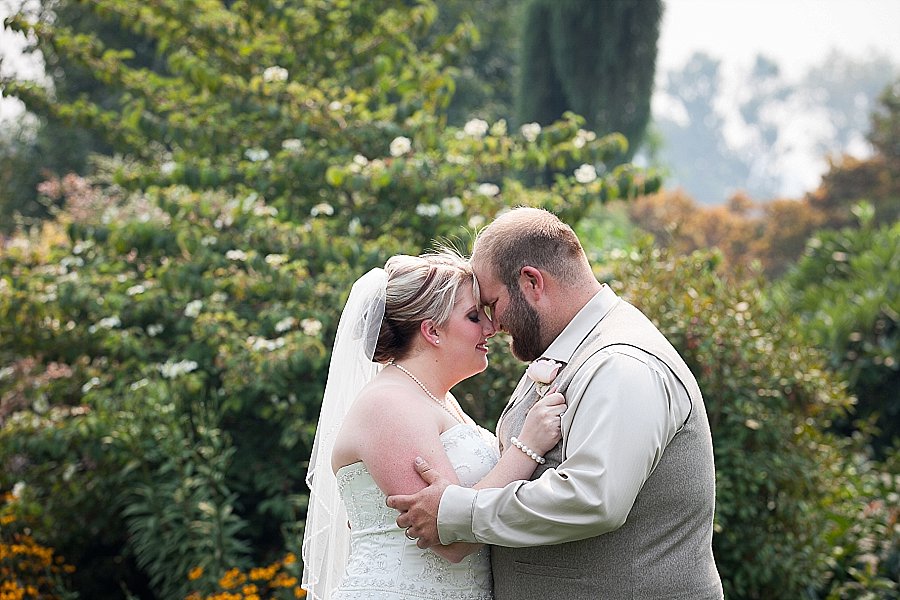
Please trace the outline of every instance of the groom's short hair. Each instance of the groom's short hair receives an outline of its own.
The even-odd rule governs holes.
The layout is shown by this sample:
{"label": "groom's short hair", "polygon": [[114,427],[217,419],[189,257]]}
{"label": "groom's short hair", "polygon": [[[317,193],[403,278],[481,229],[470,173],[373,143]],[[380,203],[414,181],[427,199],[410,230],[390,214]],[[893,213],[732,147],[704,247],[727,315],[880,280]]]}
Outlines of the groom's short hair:
{"label": "groom's short hair", "polygon": [[476,238],[471,259],[473,263],[481,262],[492,270],[494,275],[508,288],[517,288],[520,269],[525,266],[531,266],[552,274],[563,283],[575,283],[581,277],[588,262],[578,237],[572,229],[555,215],[543,209],[519,207],[502,214],[480,232]]}

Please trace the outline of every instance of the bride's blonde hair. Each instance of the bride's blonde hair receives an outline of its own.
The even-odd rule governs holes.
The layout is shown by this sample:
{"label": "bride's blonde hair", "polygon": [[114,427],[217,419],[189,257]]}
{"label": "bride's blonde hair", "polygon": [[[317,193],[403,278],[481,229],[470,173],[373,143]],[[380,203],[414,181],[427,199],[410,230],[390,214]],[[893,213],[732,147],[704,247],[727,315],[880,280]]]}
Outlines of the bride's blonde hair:
{"label": "bride's blonde hair", "polygon": [[401,359],[407,356],[420,325],[425,319],[432,319],[438,327],[446,324],[455,305],[461,286],[470,285],[477,302],[479,295],[477,282],[470,264],[456,252],[448,249],[418,256],[396,255],[388,260],[384,268],[387,274],[385,310],[374,353],[373,360],[380,363]]}

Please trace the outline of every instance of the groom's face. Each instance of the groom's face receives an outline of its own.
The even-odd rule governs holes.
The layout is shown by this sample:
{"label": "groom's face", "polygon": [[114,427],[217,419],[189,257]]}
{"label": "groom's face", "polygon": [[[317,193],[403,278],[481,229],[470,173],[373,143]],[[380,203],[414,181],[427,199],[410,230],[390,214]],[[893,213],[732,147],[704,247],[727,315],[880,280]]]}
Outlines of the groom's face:
{"label": "groom's face", "polygon": [[510,347],[514,355],[522,361],[529,362],[541,356],[546,347],[542,340],[542,331],[539,313],[530,305],[519,287],[508,288],[494,276],[490,269],[483,265],[473,264],[481,294],[481,301],[497,330],[506,331],[511,337]]}

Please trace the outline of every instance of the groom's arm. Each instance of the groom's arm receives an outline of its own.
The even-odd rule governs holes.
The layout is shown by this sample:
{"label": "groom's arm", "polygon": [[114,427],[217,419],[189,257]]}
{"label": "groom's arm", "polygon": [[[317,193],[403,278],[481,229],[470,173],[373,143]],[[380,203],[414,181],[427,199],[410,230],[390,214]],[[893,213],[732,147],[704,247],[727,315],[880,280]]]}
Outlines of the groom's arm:
{"label": "groom's arm", "polygon": [[565,415],[563,428],[566,433],[566,456],[558,468],[546,470],[536,481],[518,481],[498,489],[473,490],[449,485],[440,497],[438,512],[439,538],[443,544],[461,541],[486,543],[515,547],[554,544],[592,537],[615,530],[623,524],[643,484],[689,411],[689,399],[680,401],[673,394],[668,377],[643,361],[623,353],[603,351],[587,362],[573,380],[566,393],[570,406]]}

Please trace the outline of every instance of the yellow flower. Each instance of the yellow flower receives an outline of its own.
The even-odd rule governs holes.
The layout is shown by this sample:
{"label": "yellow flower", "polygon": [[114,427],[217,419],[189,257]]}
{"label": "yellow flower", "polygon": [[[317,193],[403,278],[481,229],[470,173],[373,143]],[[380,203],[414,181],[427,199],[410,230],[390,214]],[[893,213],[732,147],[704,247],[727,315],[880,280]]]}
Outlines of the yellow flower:
{"label": "yellow flower", "polygon": [[276,573],[278,566],[277,564],[267,567],[259,567],[251,569],[249,576],[249,580],[260,581],[270,580]]}
{"label": "yellow flower", "polygon": [[203,567],[198,566],[191,569],[188,575],[188,580],[193,581],[199,579],[202,575],[204,571]]}
{"label": "yellow flower", "polygon": [[306,597],[308,595],[307,594],[306,590],[305,590],[298,586],[299,587],[295,587],[293,591],[295,598],[301,599]]}
{"label": "yellow flower", "polygon": [[236,568],[231,568],[219,581],[219,585],[223,588],[230,589],[242,584],[246,581],[246,576]]}
{"label": "yellow flower", "polygon": [[297,581],[296,577],[293,577],[285,573],[279,573],[272,582],[273,587],[279,587],[288,588],[296,585]]}
{"label": "yellow flower", "polygon": [[285,565],[293,564],[297,561],[296,557],[293,553],[289,553],[285,556],[283,561]]}
{"label": "yellow flower", "polygon": [[256,595],[258,592],[258,587],[254,584],[248,584],[243,587],[241,591],[245,596]]}

